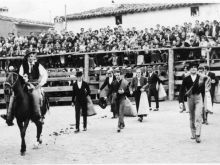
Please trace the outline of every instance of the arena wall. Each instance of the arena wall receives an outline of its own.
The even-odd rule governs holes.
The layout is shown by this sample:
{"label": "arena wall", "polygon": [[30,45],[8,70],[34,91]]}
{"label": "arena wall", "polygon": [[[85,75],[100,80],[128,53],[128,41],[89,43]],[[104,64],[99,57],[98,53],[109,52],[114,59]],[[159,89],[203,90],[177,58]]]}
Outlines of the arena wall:
{"label": "arena wall", "polygon": [[[156,24],[160,24],[166,26],[181,25],[185,22],[190,22],[194,23],[196,21],[194,20],[199,20],[203,21],[208,20],[212,21],[213,19],[219,20],[220,16],[220,3],[218,4],[211,4],[207,5],[199,6],[199,15],[197,16],[191,16],[191,8],[189,7],[173,9],[162,10],[158,11],[153,11],[145,13],[136,13],[132,14],[122,15],[122,26],[125,28],[130,28],[134,26],[138,29],[144,29],[145,27],[149,28],[151,27],[155,27]],[[115,18],[116,17],[113,16],[109,17],[100,17],[88,19],[78,20],[68,21],[67,24],[67,30],[70,30],[74,32],[79,32],[80,28],[83,27],[86,29],[90,28],[95,29],[100,29],[98,28],[109,26],[114,27],[116,26],[115,22]],[[57,31],[60,31],[63,27],[64,29],[64,23],[55,23],[55,27]]]}
{"label": "arena wall", "polygon": [[16,28],[13,22],[10,21],[0,20],[0,36],[7,37],[9,32],[13,32],[16,33]]}
{"label": "arena wall", "polygon": [[51,27],[45,27],[33,25],[22,25],[24,24],[20,25],[18,25],[20,24],[16,25],[17,32],[20,32],[21,35],[28,35],[31,33],[29,32],[41,33],[43,31],[47,32],[46,31]]}

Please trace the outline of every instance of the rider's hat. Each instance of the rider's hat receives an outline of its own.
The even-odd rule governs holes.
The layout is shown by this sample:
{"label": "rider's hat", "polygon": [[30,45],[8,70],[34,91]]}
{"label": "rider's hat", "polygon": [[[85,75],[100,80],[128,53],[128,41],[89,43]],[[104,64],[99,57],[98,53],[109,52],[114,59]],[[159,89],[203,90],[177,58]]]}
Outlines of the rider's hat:
{"label": "rider's hat", "polygon": [[37,54],[37,52],[35,51],[30,51],[26,52],[25,58],[27,58],[32,54]]}

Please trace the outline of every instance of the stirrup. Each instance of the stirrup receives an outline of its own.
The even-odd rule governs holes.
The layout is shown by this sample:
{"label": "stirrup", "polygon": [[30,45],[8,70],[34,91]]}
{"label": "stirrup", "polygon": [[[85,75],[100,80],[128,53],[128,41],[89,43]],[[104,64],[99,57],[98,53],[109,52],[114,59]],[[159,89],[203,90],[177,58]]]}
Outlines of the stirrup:
{"label": "stirrup", "polygon": [[42,116],[38,121],[43,125],[44,124],[44,120]]}

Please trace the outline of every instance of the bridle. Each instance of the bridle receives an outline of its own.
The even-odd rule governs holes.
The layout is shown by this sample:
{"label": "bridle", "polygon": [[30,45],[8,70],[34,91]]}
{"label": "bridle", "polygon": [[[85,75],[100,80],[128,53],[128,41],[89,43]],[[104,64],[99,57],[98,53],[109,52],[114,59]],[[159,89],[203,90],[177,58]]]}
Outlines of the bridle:
{"label": "bridle", "polygon": [[9,76],[11,76],[11,74],[14,75],[15,75],[17,76],[16,80],[12,83],[14,84],[12,84],[7,81],[9,79],[7,78],[6,80],[3,84],[3,85],[5,89],[5,85],[9,85],[11,89],[12,88],[15,86],[15,85],[19,77],[19,75],[17,73],[13,72],[12,71]]}

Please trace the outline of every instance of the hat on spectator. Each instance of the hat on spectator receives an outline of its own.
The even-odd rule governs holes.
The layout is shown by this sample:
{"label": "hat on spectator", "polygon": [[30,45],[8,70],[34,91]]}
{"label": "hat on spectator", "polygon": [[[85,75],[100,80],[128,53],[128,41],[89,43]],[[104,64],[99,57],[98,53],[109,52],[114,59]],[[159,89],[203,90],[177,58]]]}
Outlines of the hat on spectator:
{"label": "hat on spectator", "polygon": [[167,33],[168,32],[172,32],[171,31],[169,28],[166,28]]}
{"label": "hat on spectator", "polygon": [[210,70],[210,67],[206,65],[205,64],[204,69],[209,70]]}
{"label": "hat on spectator", "polygon": [[83,73],[81,71],[77,71],[76,76],[77,77],[81,77]]}

